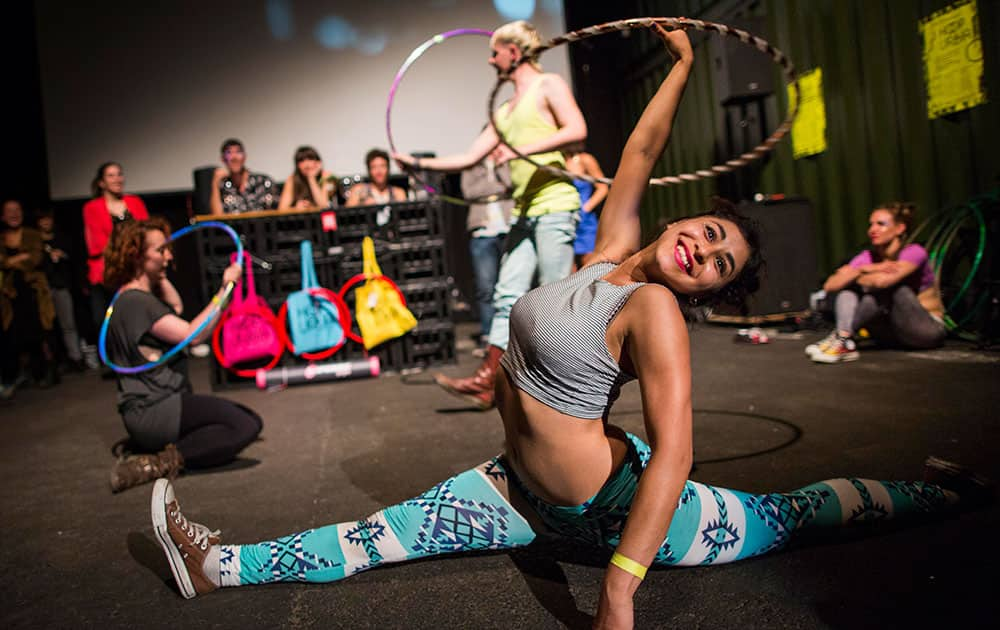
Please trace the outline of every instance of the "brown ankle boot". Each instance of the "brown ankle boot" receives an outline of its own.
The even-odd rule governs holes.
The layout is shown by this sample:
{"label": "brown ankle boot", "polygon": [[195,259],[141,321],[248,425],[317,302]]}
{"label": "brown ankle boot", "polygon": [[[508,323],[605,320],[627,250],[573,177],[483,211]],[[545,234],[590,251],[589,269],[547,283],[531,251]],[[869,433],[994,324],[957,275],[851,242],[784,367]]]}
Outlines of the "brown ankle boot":
{"label": "brown ankle boot", "polygon": [[472,404],[482,411],[494,407],[494,387],[496,375],[504,350],[496,346],[491,345],[483,362],[472,376],[459,379],[453,379],[441,374],[435,375],[435,381],[447,392]]}
{"label": "brown ankle boot", "polygon": [[119,459],[113,467],[110,480],[112,492],[116,493],[129,488],[149,482],[161,477],[174,478],[183,468],[184,462],[183,457],[173,444],[168,444],[161,453],[149,454],[130,455]]}

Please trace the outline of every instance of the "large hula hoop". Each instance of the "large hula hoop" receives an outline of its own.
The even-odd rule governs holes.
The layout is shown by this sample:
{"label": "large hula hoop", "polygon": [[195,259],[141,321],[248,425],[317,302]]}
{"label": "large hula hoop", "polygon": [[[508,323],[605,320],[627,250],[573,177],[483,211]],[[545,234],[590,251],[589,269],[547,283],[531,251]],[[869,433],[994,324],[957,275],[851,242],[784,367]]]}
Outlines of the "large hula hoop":
{"label": "large hula hoop", "polygon": [[[475,35],[491,37],[493,32],[488,30],[469,28],[463,28],[440,33],[427,40],[414,49],[406,59],[398,71],[393,81],[389,92],[386,110],[386,134],[391,153],[397,153],[391,126],[391,112],[397,90],[403,78],[413,63],[429,49],[453,37],[469,35]],[[404,169],[408,171],[424,188],[427,193],[454,204],[463,205],[470,204],[467,200],[449,196],[444,194],[430,185],[419,175],[418,170],[403,164]]]}
{"label": "large hula hoop", "polygon": [[[692,172],[650,179],[649,186],[668,186],[710,178],[731,172],[763,157],[789,132],[798,110],[799,88],[794,65],[786,55],[765,40],[745,31],[717,23],[694,19],[665,17],[645,17],[610,22],[577,30],[555,38],[527,53],[524,58],[535,58],[542,52],[557,46],[612,32],[651,27],[655,25],[673,29],[694,29],[734,37],[766,54],[783,69],[788,84],[794,91],[795,98],[790,100],[786,118],[769,137],[748,152],[722,163]],[[564,179],[579,179],[595,183],[612,184],[613,178],[597,178],[586,175],[572,173],[556,167],[538,163],[511,146],[497,127],[494,119],[496,96],[507,77],[499,77],[489,97],[487,105],[487,116],[501,143],[509,147],[516,156],[547,172]]]}
{"label": "large hula hoop", "polygon": [[[116,372],[126,374],[133,374],[146,371],[163,364],[183,349],[209,325],[215,322],[216,316],[233,292],[236,283],[230,282],[225,287],[222,296],[214,295],[211,302],[212,308],[208,317],[193,331],[175,346],[163,354],[159,359],[137,366],[121,366],[113,363],[107,355],[106,340],[111,317],[113,313],[115,304],[120,296],[121,288],[116,292],[106,311],[105,317],[100,330],[98,344],[99,355],[103,363]],[[172,234],[169,244],[192,232],[204,228],[216,228],[225,231],[232,239],[235,244],[238,264],[242,267],[243,255],[243,246],[238,234],[227,224],[215,221],[206,221],[187,226]]]}

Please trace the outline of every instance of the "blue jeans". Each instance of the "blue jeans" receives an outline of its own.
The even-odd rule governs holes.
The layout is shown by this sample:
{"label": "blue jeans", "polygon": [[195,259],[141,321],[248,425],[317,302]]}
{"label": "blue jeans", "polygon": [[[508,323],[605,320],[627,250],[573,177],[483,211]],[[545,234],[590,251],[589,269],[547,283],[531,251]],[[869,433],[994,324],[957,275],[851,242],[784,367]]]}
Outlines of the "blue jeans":
{"label": "blue jeans", "polygon": [[506,233],[495,236],[479,237],[470,237],[469,247],[476,283],[476,298],[481,324],[481,336],[486,337],[489,333],[494,314],[493,299],[494,288],[496,284]]}
{"label": "blue jeans", "polygon": [[537,272],[539,286],[565,278],[571,271],[574,254],[573,248],[579,212],[560,212],[529,218],[523,217],[515,219],[507,241],[516,242],[503,256],[493,296],[494,314],[488,343],[506,350],[509,338],[509,315],[515,301],[529,291]]}

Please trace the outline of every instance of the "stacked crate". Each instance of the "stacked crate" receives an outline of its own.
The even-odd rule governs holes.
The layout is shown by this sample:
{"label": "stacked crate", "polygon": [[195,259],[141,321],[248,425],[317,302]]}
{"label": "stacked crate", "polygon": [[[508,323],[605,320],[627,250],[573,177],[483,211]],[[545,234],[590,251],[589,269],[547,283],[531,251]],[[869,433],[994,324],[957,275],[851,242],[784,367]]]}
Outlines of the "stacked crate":
{"label": "stacked crate", "polygon": [[[267,212],[200,218],[225,222],[239,234],[248,253],[270,265],[270,270],[254,263],[254,274],[257,293],[266,300],[276,314],[290,293],[301,289],[300,242],[307,239],[312,242],[314,262],[320,286],[335,292],[354,276],[362,272],[362,241],[366,235],[374,239],[377,260],[383,274],[396,282],[418,322],[417,327],[402,337],[388,341],[367,352],[361,344],[349,340],[329,361],[338,361],[374,355],[379,357],[383,371],[403,371],[455,361],[455,334],[451,314],[451,281],[447,266],[441,204],[435,199],[307,212]],[[217,289],[233,248],[231,238],[220,230],[205,229],[196,231],[202,292],[205,303]],[[236,376],[218,364],[213,355],[212,386],[216,389],[249,384],[251,380]],[[286,351],[280,365],[302,364],[306,362]],[[354,318],[353,288],[345,297]]]}

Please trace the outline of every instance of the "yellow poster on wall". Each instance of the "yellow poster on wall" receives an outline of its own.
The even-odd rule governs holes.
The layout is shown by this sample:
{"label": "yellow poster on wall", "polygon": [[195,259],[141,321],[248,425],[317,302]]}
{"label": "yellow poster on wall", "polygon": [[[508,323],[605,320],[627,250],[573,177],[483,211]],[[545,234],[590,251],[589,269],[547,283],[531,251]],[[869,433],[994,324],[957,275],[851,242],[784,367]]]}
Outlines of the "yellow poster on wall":
{"label": "yellow poster on wall", "polygon": [[923,52],[928,103],[928,115],[930,119],[987,102],[983,86],[983,55],[975,1],[956,4],[922,19],[920,25],[924,43]]}
{"label": "yellow poster on wall", "polygon": [[[823,98],[822,75],[821,67],[798,75],[798,92],[799,108],[792,127],[792,136],[793,154],[795,159],[820,153],[827,149],[825,132],[826,126],[825,106]],[[796,99],[796,91],[789,85],[788,90],[789,102],[794,106]]]}

